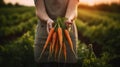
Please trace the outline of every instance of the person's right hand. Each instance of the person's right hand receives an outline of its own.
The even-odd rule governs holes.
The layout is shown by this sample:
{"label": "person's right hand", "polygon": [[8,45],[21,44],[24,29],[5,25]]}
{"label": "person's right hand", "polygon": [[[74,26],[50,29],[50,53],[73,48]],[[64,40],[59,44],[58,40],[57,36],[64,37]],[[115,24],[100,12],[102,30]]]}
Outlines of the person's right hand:
{"label": "person's right hand", "polygon": [[51,28],[52,28],[54,21],[52,19],[48,19],[47,22],[47,32],[49,33]]}

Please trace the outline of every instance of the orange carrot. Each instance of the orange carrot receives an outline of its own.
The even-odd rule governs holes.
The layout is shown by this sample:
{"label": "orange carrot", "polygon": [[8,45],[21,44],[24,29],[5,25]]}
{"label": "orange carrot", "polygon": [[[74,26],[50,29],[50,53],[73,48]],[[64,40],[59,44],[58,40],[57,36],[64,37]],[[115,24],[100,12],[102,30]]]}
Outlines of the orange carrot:
{"label": "orange carrot", "polygon": [[52,44],[52,53],[54,50],[54,48],[57,37],[57,33],[55,32],[53,33]]}
{"label": "orange carrot", "polygon": [[77,56],[73,48],[73,44],[71,38],[67,29],[64,30],[65,36],[69,44],[71,49],[75,56],[76,58]]}
{"label": "orange carrot", "polygon": [[40,55],[40,59],[41,58],[43,53],[44,53],[45,50],[48,45],[48,44],[50,41],[55,29],[53,28],[51,28],[48,36],[44,46],[42,51]]}
{"label": "orange carrot", "polygon": [[59,58],[61,53],[62,47],[63,38],[62,35],[62,28],[60,27],[59,26],[57,31],[58,31],[59,44],[60,44],[60,49],[58,57]]}
{"label": "orange carrot", "polygon": [[66,46],[64,42],[63,45],[63,53],[65,58],[65,62],[66,62],[67,56],[66,50]]}
{"label": "orange carrot", "polygon": [[50,42],[49,50],[49,54],[48,61],[49,59],[52,55],[52,42]]}
{"label": "orange carrot", "polygon": [[55,58],[57,58],[58,50],[59,52],[59,46],[58,41],[57,39],[55,46]]}
{"label": "orange carrot", "polygon": [[50,55],[52,52],[52,45],[53,43],[51,41],[50,46]]}

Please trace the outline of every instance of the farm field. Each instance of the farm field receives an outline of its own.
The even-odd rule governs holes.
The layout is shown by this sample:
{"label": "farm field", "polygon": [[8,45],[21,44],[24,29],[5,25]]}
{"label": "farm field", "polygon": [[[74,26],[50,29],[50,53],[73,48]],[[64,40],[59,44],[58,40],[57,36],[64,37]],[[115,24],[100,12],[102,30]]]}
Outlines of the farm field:
{"label": "farm field", "polygon": [[[78,54],[79,58],[78,60],[78,64],[82,65],[82,67],[111,67],[116,65],[119,64],[120,54],[119,47],[120,49],[120,14],[94,10],[80,9],[79,7],[78,12],[78,16],[76,20],[76,24],[78,29],[78,35],[79,39],[78,44]],[[9,8],[0,8],[0,66],[9,67],[7,66],[14,67],[36,67],[36,63],[34,61],[34,55],[33,51],[34,43],[35,29],[37,25],[37,18],[35,14],[35,8],[33,7],[13,7]]]}

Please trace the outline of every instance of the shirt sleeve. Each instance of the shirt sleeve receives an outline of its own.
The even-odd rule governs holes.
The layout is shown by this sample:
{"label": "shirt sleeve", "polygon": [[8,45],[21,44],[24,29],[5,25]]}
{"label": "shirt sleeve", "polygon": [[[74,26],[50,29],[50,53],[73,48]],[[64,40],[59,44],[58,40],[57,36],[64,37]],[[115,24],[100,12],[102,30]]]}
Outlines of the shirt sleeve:
{"label": "shirt sleeve", "polygon": [[80,2],[80,0],[76,0],[77,4],[81,3]]}

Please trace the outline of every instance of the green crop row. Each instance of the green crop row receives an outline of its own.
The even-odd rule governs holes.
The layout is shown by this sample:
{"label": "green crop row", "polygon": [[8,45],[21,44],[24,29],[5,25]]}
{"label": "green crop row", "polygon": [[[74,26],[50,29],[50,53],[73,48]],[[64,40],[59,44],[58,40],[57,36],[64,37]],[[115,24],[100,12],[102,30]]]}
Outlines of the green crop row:
{"label": "green crop row", "polygon": [[26,12],[22,14],[15,13],[11,15],[5,16],[7,15],[1,15],[0,18],[1,22],[0,20],[1,24],[0,26],[3,27],[8,26],[6,27],[11,26],[12,26],[20,24],[20,22],[24,22],[31,18],[35,16],[34,12]]}
{"label": "green crop row", "polygon": [[21,24],[9,27],[1,27],[0,30],[1,34],[0,32],[0,37],[2,38],[6,37],[11,36],[11,37],[17,34],[24,32],[28,30],[32,30],[30,29],[32,28],[35,23],[36,25],[37,20],[36,22],[36,17],[33,17],[31,18],[27,21],[23,22],[25,21],[21,22],[19,23]]}
{"label": "green crop row", "polygon": [[22,14],[22,13],[34,11],[36,9],[33,7],[7,7],[9,8],[5,7],[7,8],[0,8],[0,15],[7,15],[5,16],[11,15],[15,13]]}
{"label": "green crop row", "polygon": [[79,12],[80,11],[79,15],[80,13],[83,14],[81,13],[85,14],[86,13],[90,15],[96,15],[105,19],[105,18],[112,19],[110,20],[117,22],[115,21],[120,22],[120,14],[118,13],[114,13],[102,11],[94,10],[89,10],[85,9],[87,10],[83,9],[78,11]]}

